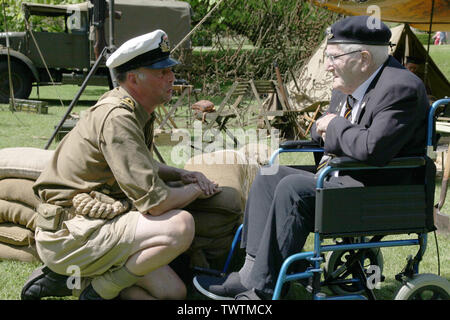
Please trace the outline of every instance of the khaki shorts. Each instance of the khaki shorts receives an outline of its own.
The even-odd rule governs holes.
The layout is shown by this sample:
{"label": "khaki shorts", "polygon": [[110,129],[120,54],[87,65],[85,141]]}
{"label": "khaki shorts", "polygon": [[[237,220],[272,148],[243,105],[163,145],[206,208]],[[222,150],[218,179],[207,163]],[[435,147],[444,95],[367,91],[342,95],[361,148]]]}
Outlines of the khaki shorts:
{"label": "khaki shorts", "polygon": [[72,275],[74,268],[78,267],[82,277],[90,277],[103,274],[108,270],[118,268],[124,265],[131,254],[138,219],[141,214],[137,211],[131,211],[109,220],[99,219],[92,219],[79,215],[70,220],[63,222],[62,229],[55,232],[51,231],[45,231],[36,227],[35,237],[37,252],[42,260],[50,269],[59,274]]}

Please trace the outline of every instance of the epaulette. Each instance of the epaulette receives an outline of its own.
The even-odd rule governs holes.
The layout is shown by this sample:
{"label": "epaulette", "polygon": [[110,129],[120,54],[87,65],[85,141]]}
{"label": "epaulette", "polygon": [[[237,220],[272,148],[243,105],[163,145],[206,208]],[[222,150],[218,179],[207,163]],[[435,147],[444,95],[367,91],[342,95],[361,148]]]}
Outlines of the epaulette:
{"label": "epaulette", "polygon": [[127,97],[122,98],[120,102],[120,105],[126,108],[132,110],[130,111],[134,111],[135,107],[135,102],[130,97],[126,96]]}

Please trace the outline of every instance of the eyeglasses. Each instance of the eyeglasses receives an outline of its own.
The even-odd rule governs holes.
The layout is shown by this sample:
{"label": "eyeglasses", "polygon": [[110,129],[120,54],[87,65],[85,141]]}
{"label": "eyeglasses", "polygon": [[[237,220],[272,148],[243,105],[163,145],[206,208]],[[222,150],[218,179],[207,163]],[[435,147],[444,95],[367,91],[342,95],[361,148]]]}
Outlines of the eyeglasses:
{"label": "eyeglasses", "polygon": [[362,50],[355,50],[350,52],[337,55],[329,55],[329,54],[325,52],[325,56],[332,62],[333,65],[335,63],[335,59],[336,59],[343,56],[359,52],[362,52]]}

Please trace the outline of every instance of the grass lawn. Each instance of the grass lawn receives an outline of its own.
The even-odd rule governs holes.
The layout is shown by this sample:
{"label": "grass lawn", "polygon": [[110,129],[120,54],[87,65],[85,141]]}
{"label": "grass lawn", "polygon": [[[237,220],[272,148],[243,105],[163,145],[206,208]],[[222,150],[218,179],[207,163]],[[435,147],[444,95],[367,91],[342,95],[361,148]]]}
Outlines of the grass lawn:
{"label": "grass lawn", "polygon": [[448,45],[430,45],[430,55],[433,60],[435,63],[446,77],[449,81],[450,77],[450,44],[446,44]]}
{"label": "grass lawn", "polygon": [[[0,105],[0,148],[15,147],[21,146],[43,148],[54,131],[54,127],[58,124],[79,87],[75,86],[63,86],[55,88],[47,87],[40,88],[39,98],[34,87],[31,99],[40,99],[49,101],[49,111],[47,115],[19,112],[12,113],[7,105]],[[397,273],[401,272],[406,263],[406,256],[416,254],[417,247],[399,247],[397,248],[383,248],[382,252],[384,259],[384,274],[386,278],[379,290],[374,290],[379,299],[391,299],[401,284],[393,279]],[[0,300],[14,300],[20,298],[20,292],[23,284],[32,271],[40,263],[28,263],[4,260],[0,262]],[[440,262],[440,275],[450,281],[450,235],[437,234]],[[427,250],[421,265],[421,273],[438,273],[437,252],[434,235],[429,233]],[[450,78],[450,45],[444,46],[431,46],[431,55],[446,76]],[[88,87],[75,108],[72,112],[78,113],[95,103],[98,98],[108,88],[100,87]],[[310,295],[298,284],[293,284],[287,298],[292,299],[296,298],[309,299]],[[172,163],[170,155],[172,148],[168,146],[159,146],[158,148],[169,165],[182,166]],[[180,117],[177,123],[182,127],[187,120],[185,109],[181,108],[179,113]],[[292,163],[293,155],[282,155],[280,160],[282,164]],[[193,290],[189,290],[189,299],[204,299]],[[311,250],[313,246],[312,236],[307,241],[305,250]],[[441,180],[437,179],[436,202],[439,196]],[[387,240],[413,237],[411,236],[388,236]],[[448,204],[442,209],[446,213],[450,212]],[[54,149],[57,144],[54,140],[49,149]],[[54,98],[60,96],[65,107],[61,106],[60,100]],[[306,158],[303,162],[311,162],[313,158]]]}

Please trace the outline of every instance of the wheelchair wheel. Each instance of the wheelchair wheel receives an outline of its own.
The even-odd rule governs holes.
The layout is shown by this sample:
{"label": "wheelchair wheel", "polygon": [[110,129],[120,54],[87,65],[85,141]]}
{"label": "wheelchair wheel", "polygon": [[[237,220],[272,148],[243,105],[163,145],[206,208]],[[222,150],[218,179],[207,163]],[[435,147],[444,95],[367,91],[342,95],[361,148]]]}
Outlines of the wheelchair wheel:
{"label": "wheelchair wheel", "polygon": [[[331,291],[337,295],[360,294],[364,292],[364,285],[359,281],[353,281],[359,279],[358,273],[355,265],[348,269],[346,269],[344,265],[353,253],[349,251],[332,251],[327,254],[324,269],[324,271],[326,282],[331,282],[326,284]],[[369,266],[379,266],[380,276],[383,270],[384,260],[380,248],[369,248],[371,249],[366,249],[361,263],[366,272]]]}
{"label": "wheelchair wheel", "polygon": [[450,283],[445,279],[434,274],[421,274],[415,276],[404,284],[399,290],[396,296],[395,295],[395,300],[450,300]]}

